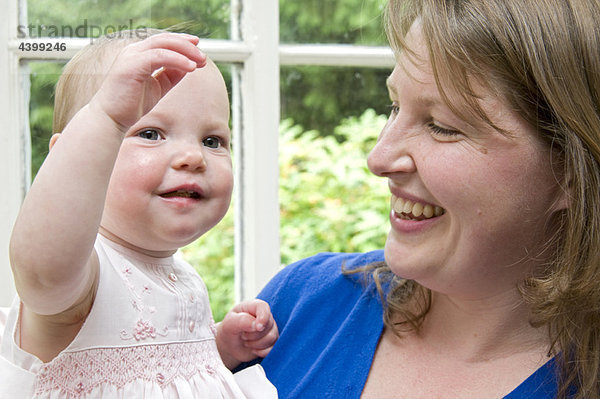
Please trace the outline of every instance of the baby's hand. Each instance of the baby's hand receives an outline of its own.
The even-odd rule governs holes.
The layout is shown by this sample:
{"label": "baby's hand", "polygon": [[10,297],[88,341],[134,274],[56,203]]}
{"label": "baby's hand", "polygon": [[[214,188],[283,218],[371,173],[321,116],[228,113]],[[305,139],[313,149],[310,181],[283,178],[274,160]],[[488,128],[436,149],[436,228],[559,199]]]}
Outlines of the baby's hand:
{"label": "baby's hand", "polygon": [[250,361],[257,357],[265,357],[270,351],[279,336],[277,325],[271,313],[269,305],[261,300],[255,299],[242,302],[234,307],[217,326],[217,346],[224,363],[229,369],[233,369],[242,362]]}
{"label": "baby's hand", "polygon": [[89,106],[97,112],[102,112],[115,122],[120,130],[124,132],[155,106],[157,102],[187,74],[206,64],[206,57],[195,45],[200,41],[197,37],[186,34],[170,33],[162,33],[128,45],[120,52],[111,67],[100,89],[92,99]]}

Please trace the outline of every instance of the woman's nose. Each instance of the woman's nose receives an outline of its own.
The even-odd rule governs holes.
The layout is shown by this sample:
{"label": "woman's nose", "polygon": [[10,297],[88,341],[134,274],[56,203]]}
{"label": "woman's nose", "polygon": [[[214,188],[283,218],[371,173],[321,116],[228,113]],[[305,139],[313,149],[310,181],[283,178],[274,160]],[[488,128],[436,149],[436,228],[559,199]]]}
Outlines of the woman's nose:
{"label": "woman's nose", "polygon": [[172,166],[173,168],[177,169],[193,171],[205,171],[207,166],[201,145],[188,143],[179,144],[173,157]]}
{"label": "woman's nose", "polygon": [[416,165],[409,149],[414,134],[395,131],[386,125],[381,133],[377,143],[368,155],[367,162],[368,166],[372,173],[379,176],[386,177],[392,174],[403,173],[408,174],[416,171]]}

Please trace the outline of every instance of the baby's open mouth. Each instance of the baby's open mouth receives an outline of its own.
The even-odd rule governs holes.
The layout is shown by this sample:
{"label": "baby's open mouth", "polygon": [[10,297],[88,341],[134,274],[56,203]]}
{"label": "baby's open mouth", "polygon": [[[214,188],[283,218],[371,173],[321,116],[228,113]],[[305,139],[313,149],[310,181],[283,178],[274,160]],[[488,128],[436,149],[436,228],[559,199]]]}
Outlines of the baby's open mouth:
{"label": "baby's open mouth", "polygon": [[177,191],[168,192],[160,195],[161,197],[166,198],[186,198],[197,199],[201,199],[201,197],[199,193],[194,191],[182,190],[175,190]]}
{"label": "baby's open mouth", "polygon": [[392,195],[391,202],[392,209],[399,218],[407,220],[414,220],[419,221],[443,215],[445,211],[443,208],[429,204],[425,204],[405,199]]}

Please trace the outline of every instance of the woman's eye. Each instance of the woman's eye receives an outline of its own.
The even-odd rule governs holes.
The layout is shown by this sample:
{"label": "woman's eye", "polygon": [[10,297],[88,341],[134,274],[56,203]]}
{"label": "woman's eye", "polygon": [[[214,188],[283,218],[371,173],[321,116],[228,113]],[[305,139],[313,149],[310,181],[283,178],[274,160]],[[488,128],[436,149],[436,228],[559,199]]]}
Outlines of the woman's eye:
{"label": "woman's eye", "polygon": [[429,123],[427,126],[432,133],[436,135],[441,136],[451,137],[459,135],[460,133],[459,131],[442,127],[439,126],[434,123]]}
{"label": "woman's eye", "polygon": [[399,106],[395,103],[393,103],[388,106],[390,110],[390,114],[397,114],[399,111]]}
{"label": "woman's eye", "polygon": [[213,148],[219,148],[221,144],[221,140],[219,138],[212,136],[205,138],[202,142],[206,147]]}
{"label": "woman's eye", "polygon": [[161,136],[157,130],[153,129],[146,129],[137,133],[137,136],[144,139],[149,140],[160,140]]}

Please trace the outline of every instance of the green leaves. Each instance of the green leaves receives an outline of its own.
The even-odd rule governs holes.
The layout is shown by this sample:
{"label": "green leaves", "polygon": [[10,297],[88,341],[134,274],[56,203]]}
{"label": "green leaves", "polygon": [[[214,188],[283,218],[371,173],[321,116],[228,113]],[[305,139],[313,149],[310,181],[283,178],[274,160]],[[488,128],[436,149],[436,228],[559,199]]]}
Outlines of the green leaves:
{"label": "green leaves", "polygon": [[281,256],[283,265],[323,251],[360,252],[383,247],[388,226],[386,214],[389,210],[387,186],[385,181],[371,174],[366,165],[366,158],[386,120],[386,116],[377,116],[373,110],[367,110],[362,116],[345,119],[334,131],[334,136],[321,137],[315,132],[301,133],[297,126],[293,126],[290,120],[283,121],[280,128],[280,188],[279,192],[281,207]]}

